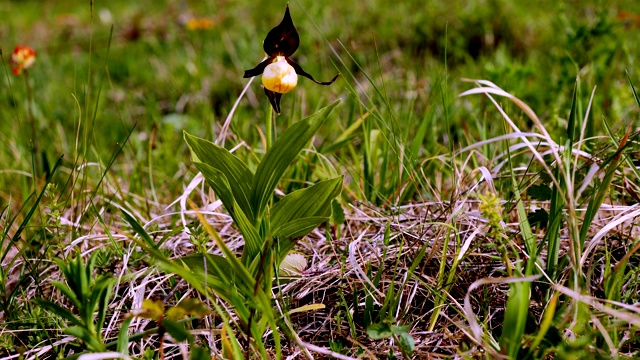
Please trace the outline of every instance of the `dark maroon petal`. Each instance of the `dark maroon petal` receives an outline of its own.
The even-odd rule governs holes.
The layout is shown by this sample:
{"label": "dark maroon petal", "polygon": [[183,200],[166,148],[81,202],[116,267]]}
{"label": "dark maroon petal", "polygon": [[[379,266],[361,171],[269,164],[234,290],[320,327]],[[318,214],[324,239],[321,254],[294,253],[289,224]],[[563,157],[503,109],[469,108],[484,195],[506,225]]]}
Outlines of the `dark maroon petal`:
{"label": "dark maroon petal", "polygon": [[278,56],[276,55],[290,56],[297,50],[300,42],[298,33],[294,26],[289,10],[288,3],[286,9],[283,19],[279,25],[270,30],[265,39],[263,45],[263,49],[268,56]]}
{"label": "dark maroon petal", "polygon": [[316,80],[309,74],[304,71],[301,66],[296,63],[292,60],[288,58],[285,58],[287,62],[288,63],[292,66],[297,74],[305,77],[313,81],[318,84],[323,85],[329,85],[333,83],[338,78],[340,74],[335,75],[330,81],[325,82],[321,82]]}
{"label": "dark maroon petal", "polygon": [[269,99],[272,106],[278,115],[279,114],[281,113],[281,109],[280,104],[282,94],[269,90],[266,88],[264,88],[265,93]]}
{"label": "dark maroon petal", "polygon": [[245,71],[243,78],[249,78],[254,77],[263,73],[263,72],[266,67],[272,60],[271,58],[265,60],[256,66],[255,68],[248,70]]}

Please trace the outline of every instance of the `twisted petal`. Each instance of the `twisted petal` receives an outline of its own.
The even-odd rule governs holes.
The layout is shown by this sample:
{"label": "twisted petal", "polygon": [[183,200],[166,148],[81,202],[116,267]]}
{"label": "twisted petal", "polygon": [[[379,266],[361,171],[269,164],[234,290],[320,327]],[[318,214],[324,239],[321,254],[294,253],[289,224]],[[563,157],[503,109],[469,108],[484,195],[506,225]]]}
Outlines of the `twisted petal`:
{"label": "twisted petal", "polygon": [[299,41],[299,36],[291,18],[288,5],[287,6],[283,19],[279,25],[270,30],[265,39],[263,44],[263,48],[266,54],[271,57],[277,55],[290,56],[298,49],[300,40]]}
{"label": "twisted petal", "polygon": [[281,113],[280,101],[281,101],[282,94],[269,90],[266,88],[264,88],[265,93],[269,99],[272,106],[278,115],[279,114]]}
{"label": "twisted petal", "polygon": [[331,79],[330,81],[325,82],[321,82],[316,80],[309,74],[304,71],[301,66],[296,63],[292,60],[286,57],[286,61],[293,67],[297,74],[305,77],[320,85],[329,85],[333,83],[338,78],[340,74],[338,74]]}
{"label": "twisted petal", "polygon": [[262,74],[265,68],[272,60],[273,59],[269,58],[259,63],[255,68],[248,70],[245,71],[243,78],[250,78]]}

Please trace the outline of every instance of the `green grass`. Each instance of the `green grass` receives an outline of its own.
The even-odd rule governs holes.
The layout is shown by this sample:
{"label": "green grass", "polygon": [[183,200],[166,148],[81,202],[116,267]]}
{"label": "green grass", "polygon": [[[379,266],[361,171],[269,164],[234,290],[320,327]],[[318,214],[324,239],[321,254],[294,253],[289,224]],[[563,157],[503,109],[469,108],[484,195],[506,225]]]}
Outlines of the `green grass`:
{"label": "green grass", "polygon": [[[283,173],[269,207],[285,194],[344,174],[344,186],[332,218],[298,242],[293,250],[306,256],[308,267],[296,278],[255,279],[256,263],[246,278],[227,277],[229,284],[266,284],[274,290],[270,299],[261,292],[259,305],[250,304],[252,289],[231,287],[222,296],[206,283],[217,279],[181,267],[176,258],[191,254],[239,255],[245,250],[242,233],[208,184],[187,188],[198,172],[183,137],[183,131],[224,145],[254,173],[265,156],[271,110],[257,78],[232,114],[227,134],[219,133],[248,81],[241,76],[263,58],[262,42],[268,31],[280,21],[286,2],[107,1],[0,2],[2,65],[0,100],[0,285],[0,358],[47,356],[66,357],[102,347],[140,358],[180,355],[165,333],[183,341],[196,358],[255,356],[337,356],[374,358],[495,357],[502,353],[513,358],[631,358],[639,356],[638,271],[638,114],[640,4],[631,1],[593,2],[433,1],[292,1],[289,6],[302,43],[293,58],[321,82],[340,72],[342,76],[332,86],[318,86],[300,77],[297,88],[282,98],[282,115],[275,117],[275,136],[339,98],[342,102],[328,117],[312,141]],[[93,304],[78,306],[63,289],[76,274],[59,270],[85,267],[91,256],[94,277],[115,278],[103,325],[92,322]],[[8,60],[16,44],[31,45],[37,52],[36,64],[28,70],[31,104],[24,76],[13,76]],[[211,29],[190,30],[184,22],[193,16],[213,20]],[[33,114],[38,154],[32,154],[30,110]],[[90,335],[65,330],[81,320]],[[82,294],[90,300],[95,282]]]}

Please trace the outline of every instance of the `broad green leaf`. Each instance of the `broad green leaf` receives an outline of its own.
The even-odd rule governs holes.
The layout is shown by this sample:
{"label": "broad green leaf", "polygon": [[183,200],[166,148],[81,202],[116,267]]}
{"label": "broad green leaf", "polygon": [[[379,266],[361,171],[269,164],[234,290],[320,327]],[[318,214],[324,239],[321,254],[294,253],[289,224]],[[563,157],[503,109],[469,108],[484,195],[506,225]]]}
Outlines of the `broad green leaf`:
{"label": "broad green leaf", "polygon": [[212,358],[208,350],[202,347],[196,347],[198,346],[191,348],[191,352],[189,358],[191,360],[211,360]]}
{"label": "broad green leaf", "polygon": [[226,257],[213,254],[203,254],[195,253],[180,258],[176,260],[182,262],[191,273],[194,280],[198,279],[200,285],[210,287],[220,296],[224,298],[231,303],[234,303],[235,299],[240,299],[238,294],[239,288],[244,288],[244,293],[250,293],[253,289],[253,281],[249,284],[240,280],[236,275],[236,267],[238,266],[239,260],[232,253],[233,261],[228,261]]}
{"label": "broad green leaf", "polygon": [[[317,217],[328,217],[331,213],[331,201],[340,194],[342,187],[343,177],[339,177],[329,180],[321,181],[310,187],[290,193],[273,206],[270,212],[271,216],[271,223],[272,235],[275,237],[288,237],[282,234],[281,228],[292,221],[304,218]],[[298,235],[296,232],[295,236],[302,236],[307,234]]]}
{"label": "broad green leaf", "polygon": [[253,223],[247,217],[242,208],[237,205],[229,182],[225,175],[220,171],[207,164],[198,162],[194,162],[195,165],[202,174],[221,200],[241,232],[245,242],[245,248],[243,252],[243,259],[247,258],[253,258],[258,255],[263,244],[263,240],[260,237]]}
{"label": "broad green leaf", "polygon": [[372,324],[368,327],[367,327],[366,331],[369,337],[374,340],[388,338],[393,335],[389,325],[385,323],[378,323],[376,324]]}
{"label": "broad green leaf", "polygon": [[210,275],[216,277],[220,277],[219,270],[220,270],[226,275],[223,279],[228,279],[233,277],[233,272],[226,258],[222,256],[214,254],[209,254],[193,253],[180,258],[178,259],[185,263],[192,272],[197,272],[204,273],[206,268],[206,272]]}
{"label": "broad green leaf", "polygon": [[176,341],[181,342],[185,341],[192,336],[190,332],[185,329],[184,325],[170,319],[164,318],[162,324],[169,335],[175,339]]}
{"label": "broad green leaf", "polygon": [[[242,322],[246,322],[250,315],[250,311],[245,304],[246,299],[238,294],[228,283],[224,283],[210,275],[206,281],[200,276],[191,272],[189,268],[182,261],[170,259],[160,251],[150,246],[140,239],[134,238],[133,241],[151,255],[158,266],[162,271],[180,276],[192,286],[200,293],[209,296],[213,292],[218,296],[233,306],[236,314]],[[230,262],[231,266],[236,272],[239,279],[238,284],[253,288],[255,286],[255,282],[248,272],[224,243],[218,243],[224,254],[234,258]],[[237,269],[241,269],[239,273]]]}
{"label": "broad green leaf", "polygon": [[[206,140],[191,135],[185,132],[184,137],[191,150],[192,157],[192,161],[206,164],[219,171],[226,177],[229,183],[234,185],[231,188],[234,198],[238,204],[245,213],[251,223],[255,225],[255,215],[249,201],[253,179],[253,175],[249,168],[238,158],[232,154],[226,149]],[[202,173],[211,184],[213,179],[209,179],[206,174]]]}
{"label": "broad green leaf", "polygon": [[403,325],[399,326],[395,325],[391,325],[390,328],[391,332],[394,334],[399,335],[403,333],[407,333],[408,331],[411,327],[411,325]]}
{"label": "broad green leaf", "polygon": [[331,213],[331,220],[333,225],[338,225],[338,226],[344,223],[345,221],[345,214],[343,209],[338,199],[333,199],[331,203],[332,210]]}
{"label": "broad green leaf", "polygon": [[415,340],[409,333],[405,332],[400,334],[399,334],[398,338],[399,342],[399,346],[405,351],[412,353],[415,349]]}
{"label": "broad green leaf", "polygon": [[256,219],[261,219],[266,209],[268,202],[272,195],[281,177],[287,168],[293,161],[299,153],[309,142],[320,127],[324,122],[331,111],[339,104],[339,100],[324,108],[307,118],[296,123],[285,130],[269,150],[258,166],[254,178],[254,183],[252,189],[251,203],[255,212]]}
{"label": "broad green leaf", "polygon": [[[299,238],[307,234],[324,222],[330,218],[328,217],[317,216],[315,217],[310,217],[293,220],[275,229],[273,236],[281,242],[285,240]],[[280,253],[283,253],[284,249],[280,249]],[[282,242],[279,246],[283,246]]]}

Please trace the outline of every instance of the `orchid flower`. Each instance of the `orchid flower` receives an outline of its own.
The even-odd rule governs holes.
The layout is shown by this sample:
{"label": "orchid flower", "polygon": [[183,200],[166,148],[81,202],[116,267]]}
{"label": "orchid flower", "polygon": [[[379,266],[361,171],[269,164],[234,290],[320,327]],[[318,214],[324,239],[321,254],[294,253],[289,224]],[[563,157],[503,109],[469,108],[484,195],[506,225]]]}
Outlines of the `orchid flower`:
{"label": "orchid flower", "polygon": [[297,84],[298,75],[303,76],[321,85],[330,85],[336,80],[339,74],[329,81],[325,82],[316,81],[311,75],[304,71],[300,65],[293,61],[290,57],[298,49],[300,41],[298,33],[294,25],[287,5],[284,17],[280,24],[269,31],[263,43],[263,49],[267,55],[267,59],[263,61],[254,68],[245,71],[244,78],[249,78],[262,74],[262,81],[265,93],[269,99],[272,106],[276,113],[280,115],[281,109],[280,105],[281,95],[291,91]]}

